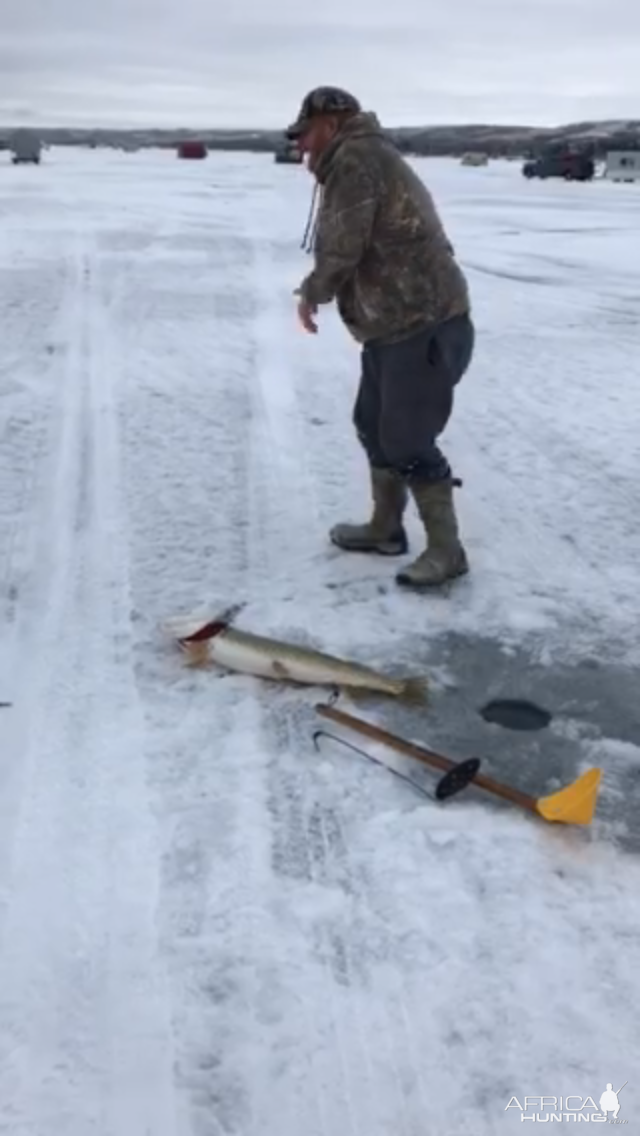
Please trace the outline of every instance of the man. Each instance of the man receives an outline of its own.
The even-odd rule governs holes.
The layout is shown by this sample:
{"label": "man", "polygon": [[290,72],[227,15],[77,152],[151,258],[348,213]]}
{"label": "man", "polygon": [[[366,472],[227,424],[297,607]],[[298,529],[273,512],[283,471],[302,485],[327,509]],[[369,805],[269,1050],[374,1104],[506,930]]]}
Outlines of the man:
{"label": "man", "polygon": [[414,500],[426,532],[427,550],[395,576],[398,584],[420,588],[440,585],[469,571],[466,554],[460,539],[453,499],[454,480],[448,462],[435,442],[451,417],[454,389],[470,363],[475,342],[467,285],[427,188],[382,130],[375,115],[362,112],[358,99],[338,88],[322,87],[308,93],[287,135],[305,155],[322,197],[312,238],[315,265],[298,290],[300,322],[309,333],[317,333],[317,307],[335,301],[346,328],[362,346],[360,385],[354,409],[354,425],[369,462],[374,511],[366,524],[337,524],[330,537],[340,549],[398,556],[409,549],[403,519],[410,493]]}

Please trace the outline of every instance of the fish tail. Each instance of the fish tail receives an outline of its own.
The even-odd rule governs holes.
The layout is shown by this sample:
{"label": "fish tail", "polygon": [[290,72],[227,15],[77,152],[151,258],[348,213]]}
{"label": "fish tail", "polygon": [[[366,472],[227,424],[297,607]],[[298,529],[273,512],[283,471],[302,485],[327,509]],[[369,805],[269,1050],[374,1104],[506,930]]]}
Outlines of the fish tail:
{"label": "fish tail", "polygon": [[429,700],[429,679],[425,676],[417,676],[404,679],[398,697],[400,701],[408,705],[425,705]]}

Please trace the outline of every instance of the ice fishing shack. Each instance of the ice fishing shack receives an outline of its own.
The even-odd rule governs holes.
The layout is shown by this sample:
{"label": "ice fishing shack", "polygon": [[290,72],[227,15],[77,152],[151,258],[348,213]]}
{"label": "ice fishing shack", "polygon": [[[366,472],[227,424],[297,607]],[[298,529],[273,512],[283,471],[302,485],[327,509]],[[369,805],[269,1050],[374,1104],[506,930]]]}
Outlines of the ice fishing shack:
{"label": "ice fishing shack", "polygon": [[616,182],[631,182],[640,181],[640,149],[635,150],[619,150],[607,152],[604,175],[606,179]]}
{"label": "ice fishing shack", "polygon": [[20,129],[13,132],[8,142],[8,147],[11,153],[13,164],[20,164],[24,163],[39,164],[41,159],[42,147],[42,142],[39,136],[35,131],[28,129]]}
{"label": "ice fishing shack", "polygon": [[208,149],[204,141],[197,139],[188,139],[180,142],[177,149],[177,155],[180,159],[195,160],[201,160],[207,158],[208,154]]}

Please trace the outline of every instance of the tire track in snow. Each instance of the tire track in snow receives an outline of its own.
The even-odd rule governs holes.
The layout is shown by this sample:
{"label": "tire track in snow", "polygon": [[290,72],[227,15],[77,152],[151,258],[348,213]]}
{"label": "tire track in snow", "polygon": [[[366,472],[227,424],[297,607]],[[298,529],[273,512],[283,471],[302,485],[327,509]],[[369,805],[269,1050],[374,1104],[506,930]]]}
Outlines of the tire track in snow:
{"label": "tire track in snow", "polygon": [[[304,1128],[324,1134],[340,1131],[358,1133],[372,1130],[361,1125],[361,1107],[355,1114],[353,1103],[353,1085],[355,1077],[349,1073],[345,1041],[347,1029],[343,1013],[338,1006],[338,987],[348,987],[350,976],[345,966],[345,943],[340,933],[332,933],[331,925],[317,912],[301,921],[305,929],[306,957],[298,961],[298,995],[304,1007],[305,1027],[299,1043],[306,1048],[313,1099],[305,1101]],[[316,809],[309,806],[303,781],[294,771],[285,772],[281,767],[286,758],[283,750],[272,761],[270,768],[270,806],[273,829],[271,855],[273,870],[282,882],[296,881],[294,910],[312,901],[321,905],[320,893],[327,883],[322,877],[322,852],[318,860],[318,823],[322,824]],[[362,1098],[369,1107],[372,1096],[365,1094]]]}
{"label": "tire track in snow", "polygon": [[[158,657],[151,636],[138,653],[137,674],[153,734],[150,774],[163,835],[162,896],[159,913],[161,939],[171,971],[177,1085],[186,1102],[194,1136],[263,1136],[282,1072],[298,1060],[286,1033],[274,1033],[288,997],[278,960],[279,932],[273,914],[273,881],[268,852],[269,828],[264,798],[266,756],[253,680],[187,671],[177,650]],[[239,231],[230,236],[219,217],[220,249],[198,280],[219,319],[206,315],[207,305],[198,301],[187,322],[182,304],[166,319],[169,284],[183,281],[189,265],[171,259],[167,281],[163,256],[137,280],[135,267],[126,286],[140,291],[135,304],[146,312],[147,324],[128,328],[127,358],[132,370],[126,419],[128,486],[132,505],[136,605],[145,621],[171,603],[184,604],[191,589],[197,604],[215,595],[221,603],[252,595],[256,576],[263,572],[265,546],[248,533],[251,502],[261,499],[263,470],[254,466],[247,437],[256,359],[252,243]],[[286,1082],[286,1108],[300,1096]],[[300,1071],[300,1094],[304,1094],[304,1071]]]}
{"label": "tire track in snow", "polygon": [[[0,525],[0,547],[4,564],[0,584],[0,616],[10,625],[15,622],[17,601],[38,534],[31,520],[44,491],[50,471],[47,456],[53,451],[61,414],[59,374],[63,356],[59,349],[61,312],[69,287],[70,266],[66,253],[59,252],[57,263],[5,269],[0,281],[6,288],[6,297],[0,286],[0,301],[5,310],[3,321],[4,334],[0,359]],[[20,339],[21,351],[11,353],[15,337]]]}
{"label": "tire track in snow", "polygon": [[[254,326],[256,360],[250,458],[252,560],[261,567],[262,582],[258,598],[263,619],[278,611],[289,589],[298,589],[309,561],[310,525],[317,498],[308,471],[294,384],[282,344],[289,329],[285,327],[272,244],[259,237],[253,239],[256,252],[255,280],[257,316]],[[323,984],[331,1009],[331,1028],[337,1045],[339,1077],[346,1110],[336,1116],[334,1091],[335,1083],[334,1060],[322,1071],[317,1053],[310,1056],[315,1108],[305,1119],[305,1129],[311,1124],[324,1136],[336,1130],[336,1121],[341,1131],[360,1134],[352,1109],[348,1078],[345,1074],[343,1038],[345,1026],[337,1012],[332,987],[340,949],[325,936],[317,957],[323,974]],[[272,866],[282,879],[290,872],[314,882],[312,849],[302,797],[279,771],[279,754],[269,764],[269,785],[273,848]],[[326,1028],[323,1015],[304,989],[302,993],[309,1036],[322,1036]],[[267,693],[259,692],[259,702],[266,710]],[[291,331],[295,330],[293,302],[291,306]],[[292,859],[292,837],[296,862]]]}
{"label": "tire track in snow", "polygon": [[[390,1124],[404,1136],[413,1136],[397,1056],[403,1046],[405,1026],[390,1029],[393,1016],[389,1005],[374,996],[372,1009],[366,1009],[360,994],[364,983],[351,942],[349,916],[325,914],[321,900],[319,911],[304,921],[308,957],[298,958],[296,969],[307,973],[298,987],[307,1022],[304,1038],[315,1039],[307,1050],[314,1105],[306,1104],[303,1127],[322,1133],[384,1133]],[[317,587],[318,561],[326,560],[326,534],[319,535],[319,492],[310,472],[307,436],[312,428],[302,413],[292,370],[291,353],[282,349],[287,336],[297,333],[293,297],[285,317],[273,245],[256,238],[257,263],[256,380],[253,396],[251,464],[253,561],[269,570],[259,604],[262,614],[275,590],[278,601],[271,605],[276,618],[289,589],[299,603],[307,571]],[[281,881],[312,893],[326,896],[330,905],[340,895],[347,905],[354,901],[355,889],[338,801],[328,810],[314,798],[306,774],[287,768],[286,751],[296,756],[309,740],[284,722],[285,707],[261,690],[259,696],[267,733],[277,745],[269,766],[269,803],[272,821],[272,866]],[[373,1061],[372,1038],[386,1051],[386,1062]],[[410,1049],[406,1046],[403,1067],[418,1076]],[[333,865],[336,855],[341,868],[337,880]],[[321,550],[311,566],[314,546]],[[389,1110],[389,1099],[396,1101],[392,1116]],[[395,997],[403,999],[399,986]],[[409,1013],[402,1001],[404,1018]]]}
{"label": "tire track in snow", "polygon": [[[314,518],[318,515],[315,488],[308,474],[303,434],[295,400],[295,392],[285,353],[278,350],[277,337],[284,329],[278,306],[268,299],[266,290],[258,293],[260,312],[256,325],[256,371],[252,393],[251,446],[251,483],[252,487],[250,531],[256,548],[255,558],[268,564],[268,573],[263,573],[264,584],[261,599],[268,606],[274,596],[294,595],[310,569]],[[266,276],[269,270],[268,258],[261,257],[260,276]]]}
{"label": "tire track in snow", "polygon": [[393,1129],[405,1136],[421,1136],[429,1098],[420,1063],[425,1049],[420,1002],[413,997],[402,973],[402,963],[394,957],[393,944],[417,936],[411,915],[402,926],[389,928],[380,925],[380,897],[385,895],[386,883],[353,863],[352,845],[366,829],[366,806],[359,806],[357,793],[343,794],[344,783],[334,785],[307,763],[309,746],[307,711],[299,708],[290,725],[282,720],[281,707],[273,705],[265,715],[277,753],[270,765],[270,807],[273,814],[273,868],[291,895],[291,909],[302,941],[308,944],[306,959],[297,966],[299,997],[305,1002],[309,1025],[300,1044],[308,1050],[320,1115],[324,1115],[326,1131],[367,1132],[382,1136]]}
{"label": "tire track in snow", "polygon": [[[252,328],[254,363],[251,388],[252,410],[248,467],[249,571],[250,595],[262,625],[281,611],[282,600],[293,594],[299,600],[299,586],[309,565],[309,549],[314,547],[309,532],[317,506],[315,486],[309,476],[300,414],[286,351],[282,349],[287,336],[295,330],[293,304],[290,324],[284,320],[273,244],[264,240],[259,233],[246,235],[256,253],[252,280],[256,314]],[[305,1096],[295,1095],[295,1109],[291,1097],[292,1077],[284,1100],[280,1083],[269,1104],[263,1103],[262,1120],[267,1131],[277,1131],[288,1117],[287,1132],[299,1130],[324,1136],[337,1130],[359,1136],[362,1130],[351,1100],[351,1085],[345,1064],[345,1022],[333,998],[334,975],[340,958],[342,944],[325,942],[325,950],[313,951],[309,961],[306,944],[303,948],[282,929],[294,973],[308,973],[296,990],[302,1013],[300,1041],[322,1037],[329,1027],[337,1045],[338,1063],[331,1050],[325,1065],[318,1055],[328,1051],[303,1045],[303,1060],[308,1065]],[[265,785],[272,851],[269,862],[276,879],[270,884],[275,897],[291,870],[313,882],[311,845],[304,815],[298,816],[298,802],[287,794],[287,775],[280,772],[280,754],[276,745],[276,755],[268,760]],[[269,738],[268,751],[272,751],[273,736],[268,728],[269,694],[256,686],[261,718],[259,730]],[[305,861],[294,868],[289,858],[296,831],[302,841],[296,853]],[[318,966],[323,977],[323,998],[311,995]],[[339,1095],[347,1111],[337,1108],[336,1074],[340,1085]],[[327,1022],[324,1006],[327,997],[332,1010]],[[276,1053],[283,1047],[284,1037],[275,1041]],[[269,212],[275,199],[268,193]]]}
{"label": "tire track in snow", "polygon": [[[32,661],[26,652],[20,657],[19,645],[25,638],[37,597],[30,592],[30,573],[40,553],[41,528],[47,518],[41,507],[46,502],[62,415],[62,352],[44,353],[45,345],[59,344],[64,302],[69,290],[69,274],[73,266],[66,251],[60,251],[57,265],[41,275],[34,272],[28,276],[33,292],[27,297],[19,290],[20,302],[6,307],[5,322],[10,338],[2,344],[2,370],[11,375],[10,383],[3,383],[0,404],[0,552],[2,560],[0,587],[0,699],[15,704],[11,710],[6,709],[0,722],[2,761],[0,768],[0,893],[3,897],[23,779],[22,754],[27,723],[20,711],[17,693],[28,679]],[[27,349],[8,360],[5,353],[16,333]],[[35,321],[39,330],[35,338],[29,335],[27,325]],[[8,283],[12,273],[7,269]]]}
{"label": "tire track in snow", "polygon": [[[246,336],[246,250],[240,240],[223,232],[217,257],[193,267],[190,254],[182,262],[176,253],[167,258],[162,247],[153,258],[121,257],[123,299],[119,314],[120,332],[125,344],[127,385],[122,424],[126,443],[125,458],[134,550],[132,567],[136,605],[149,630],[149,646],[154,643],[158,621],[175,612],[211,601],[225,605],[240,598],[247,571],[246,499],[247,489],[246,431],[250,412],[250,345]],[[144,655],[141,679],[151,697],[156,686],[149,679],[149,658]],[[182,301],[188,286],[188,298],[203,296],[187,310]],[[172,287],[178,298],[172,312],[169,307]]]}
{"label": "tire track in snow", "polygon": [[21,711],[30,722],[26,738],[24,796],[16,834],[0,961],[0,1131],[41,1136],[60,1130],[68,1136],[84,1136],[89,1130],[108,1136],[171,1135],[178,1131],[172,1088],[172,1057],[162,972],[158,965],[153,925],[155,882],[154,840],[144,778],[145,731],[132,680],[126,553],[118,495],[118,456],[108,332],[91,254],[79,246],[76,283],[69,296],[68,331],[72,344],[64,388],[64,415],[57,466],[50,488],[48,515],[34,567],[38,610],[25,646],[33,664]]}
{"label": "tire track in snow", "polygon": [[[371,1050],[372,1024],[370,1014],[364,1014],[354,994],[361,977],[352,943],[352,932],[348,917],[316,918],[318,948],[326,966],[326,977],[337,1040],[346,1114],[352,1132],[374,1133],[382,1110],[379,1080],[375,1077]],[[308,782],[305,795],[310,880],[322,887],[341,887],[352,902],[355,890],[347,845],[337,803],[326,805],[310,798]],[[346,1013],[356,1029],[339,1028],[340,1011],[337,1005],[341,987],[347,999]],[[406,1136],[403,1102],[400,1096],[394,1114],[394,1129]],[[386,1021],[378,1037],[386,1040],[392,1068],[396,1073],[393,1049]],[[291,746],[295,750],[297,740],[291,731]],[[340,1127],[345,1121],[339,1115],[337,1120]]]}
{"label": "tire track in snow", "polygon": [[260,599],[261,617],[268,621],[269,613],[281,612],[284,603],[303,600],[306,594],[315,595],[324,582],[329,563],[327,533],[321,533],[322,517],[319,488],[310,464],[310,431],[314,429],[303,413],[298,395],[296,369],[299,364],[290,342],[303,335],[297,321],[293,288],[297,282],[291,271],[288,241],[282,235],[290,223],[290,201],[284,196],[280,181],[263,186],[258,206],[255,202],[246,222],[247,239],[251,241],[255,258],[252,285],[257,313],[252,327],[255,346],[255,371],[251,388],[252,408],[250,443],[250,482],[252,489],[250,504],[250,530],[254,543],[256,561],[269,568],[263,572]]}

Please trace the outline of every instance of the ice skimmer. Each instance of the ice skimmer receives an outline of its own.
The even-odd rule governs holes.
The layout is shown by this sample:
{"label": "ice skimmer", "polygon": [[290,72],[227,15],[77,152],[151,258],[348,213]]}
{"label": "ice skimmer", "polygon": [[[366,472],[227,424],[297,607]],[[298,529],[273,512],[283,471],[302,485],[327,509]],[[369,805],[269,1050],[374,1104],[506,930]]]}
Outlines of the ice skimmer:
{"label": "ice skimmer", "polygon": [[[589,825],[593,820],[602,773],[601,768],[595,767],[585,772],[568,786],[552,794],[537,798],[477,772],[466,781],[550,822],[578,825]],[[454,775],[460,764],[442,755],[412,743],[365,720],[345,712],[330,704],[316,704],[316,710],[319,715],[431,767]]]}

